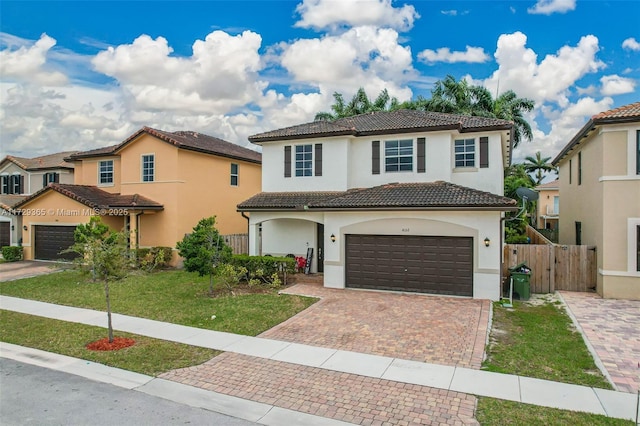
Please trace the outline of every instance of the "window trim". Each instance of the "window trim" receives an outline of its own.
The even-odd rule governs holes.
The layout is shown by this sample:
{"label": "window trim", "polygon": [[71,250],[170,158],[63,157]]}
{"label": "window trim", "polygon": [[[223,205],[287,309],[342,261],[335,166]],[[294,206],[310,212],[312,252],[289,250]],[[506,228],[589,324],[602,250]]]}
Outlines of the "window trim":
{"label": "window trim", "polygon": [[[230,163],[230,186],[235,186],[235,187],[239,186],[239,165],[236,163]],[[235,167],[235,174],[234,171],[234,165]],[[234,181],[234,177],[235,179],[235,184]]]}
{"label": "window trim", "polygon": [[[385,173],[412,173],[414,170],[414,138],[409,139],[396,139],[384,140],[384,167]],[[393,158],[397,159],[397,170],[389,170],[388,160]],[[388,155],[387,150],[390,149],[394,149],[393,147],[389,148],[387,145],[390,143],[396,143],[397,145],[396,149],[397,153],[392,155]],[[402,150],[410,148],[411,150],[410,154],[404,153],[403,155]],[[410,165],[410,170],[403,170],[402,167],[408,164]],[[401,159],[410,159],[410,163],[402,163]],[[405,146],[400,146],[405,142]],[[409,146],[406,146],[408,141]]]}
{"label": "window trim", "polygon": [[[477,156],[476,153],[476,138],[464,138],[462,139],[454,139],[453,148],[453,161],[455,169],[468,169],[477,168],[476,163]],[[460,153],[456,152],[456,143],[463,142],[465,150]],[[457,155],[464,155],[464,165],[458,165]],[[469,154],[473,154],[473,164],[468,166],[469,159],[465,157]],[[473,152],[471,153],[466,150],[469,145],[466,144],[470,141],[472,141]]]}
{"label": "window trim", "polygon": [[[141,172],[140,179],[142,183],[151,183],[156,181],[155,176],[156,178],[155,169],[156,171],[155,153],[144,153],[146,154],[141,154],[140,159],[141,157]],[[149,180],[145,180],[145,157],[151,157],[152,160],[151,165],[152,165],[151,172],[151,179]]]}
{"label": "window trim", "polygon": [[[295,145],[294,154],[295,155],[293,168],[294,176],[297,177],[314,177],[314,144],[298,144],[300,145]],[[303,155],[303,159],[298,160],[298,156],[299,154]],[[303,152],[298,152],[298,148],[304,148]],[[309,163],[309,167],[304,167],[305,163]],[[302,174],[297,173],[300,171]],[[298,165],[301,164],[301,167]],[[308,171],[308,174],[305,173]]]}
{"label": "window trim", "polygon": [[[97,165],[98,179],[98,186],[114,186],[115,182],[115,162],[112,158],[108,160],[99,160]],[[102,179],[102,173],[111,173],[111,180],[103,182]],[[102,171],[102,167],[103,163],[110,163],[111,167],[111,171]]]}
{"label": "window trim", "polygon": [[10,188],[11,192],[9,193],[19,195],[23,193],[24,192],[23,183],[23,178],[21,174],[16,172],[11,175],[10,180]]}

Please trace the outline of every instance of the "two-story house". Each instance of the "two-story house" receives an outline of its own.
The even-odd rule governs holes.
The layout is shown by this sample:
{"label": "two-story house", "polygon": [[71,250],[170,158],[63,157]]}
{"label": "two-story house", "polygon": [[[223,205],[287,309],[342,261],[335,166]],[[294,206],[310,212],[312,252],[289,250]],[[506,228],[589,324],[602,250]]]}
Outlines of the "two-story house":
{"label": "two-story house", "polygon": [[[64,258],[59,252],[73,244],[73,231],[78,224],[88,222],[91,216],[98,215],[114,230],[129,232],[131,247],[175,246],[203,217],[216,216],[216,227],[223,234],[247,233],[248,222],[235,208],[235,204],[260,191],[261,182],[261,154],[257,152],[214,137],[191,131],[168,132],[144,127],[119,144],[90,151],[74,153],[66,159],[75,165],[75,184],[51,183],[16,206],[22,214],[23,221],[22,234],[25,258],[48,260]],[[178,255],[174,252],[173,265],[179,262]]]}
{"label": "two-story house", "polygon": [[340,119],[332,122],[319,121],[276,130],[251,136],[250,141],[263,147],[263,192],[237,205],[240,212],[250,212],[250,254],[305,255],[312,249],[311,272],[323,272],[324,286],[336,288],[362,288],[466,296],[496,300],[501,296],[501,271],[503,212],[517,209],[516,201],[503,196],[503,168],[510,160],[512,123],[504,120],[416,111],[401,110],[392,112],[378,112]]}
{"label": "two-story house", "polygon": [[559,191],[559,182],[556,178],[556,180],[536,186],[535,190],[539,193],[539,197],[537,201],[537,228],[542,229],[557,230],[558,228],[560,202]]}
{"label": "two-story house", "polygon": [[553,160],[552,164],[559,167],[560,193],[562,200],[562,215],[560,219],[559,242],[566,245],[573,244],[597,246],[597,291],[603,298],[620,298],[640,300],[640,102],[631,104],[597,114],[589,120]]}
{"label": "two-story house", "polygon": [[0,247],[10,245],[19,245],[21,235],[20,230],[22,226],[21,216],[13,213],[13,206],[31,194],[41,189],[51,182],[73,183],[73,175],[74,167],[72,163],[67,162],[63,159],[75,152],[69,151],[31,158],[26,158],[7,155],[0,163]]}

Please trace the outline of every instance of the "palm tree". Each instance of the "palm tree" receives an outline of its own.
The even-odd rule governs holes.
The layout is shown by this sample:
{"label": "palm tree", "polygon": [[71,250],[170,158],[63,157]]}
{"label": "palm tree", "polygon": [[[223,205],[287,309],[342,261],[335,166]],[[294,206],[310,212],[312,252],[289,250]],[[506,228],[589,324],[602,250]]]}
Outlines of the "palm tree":
{"label": "palm tree", "polygon": [[315,121],[332,121],[337,119],[361,114],[370,112],[381,111],[387,111],[397,109],[400,105],[396,97],[391,98],[386,89],[382,90],[375,100],[371,101],[363,88],[360,87],[349,103],[345,104],[342,94],[335,92],[333,95],[335,101],[331,108],[334,113],[326,112],[321,112],[315,115]]}
{"label": "palm tree", "polygon": [[524,167],[527,173],[535,173],[536,183],[538,185],[541,183],[545,176],[549,172],[557,172],[557,168],[550,164],[551,157],[542,158],[540,151],[535,153],[535,157],[531,156],[527,156],[525,159]]}

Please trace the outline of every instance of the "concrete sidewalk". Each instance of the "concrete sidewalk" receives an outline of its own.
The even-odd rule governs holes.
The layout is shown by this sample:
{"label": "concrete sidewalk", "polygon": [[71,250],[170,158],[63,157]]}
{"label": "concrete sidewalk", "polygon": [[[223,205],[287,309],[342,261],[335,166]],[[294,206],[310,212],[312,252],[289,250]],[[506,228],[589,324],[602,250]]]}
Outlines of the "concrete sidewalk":
{"label": "concrete sidewalk", "polygon": [[[625,419],[636,420],[637,396],[633,394],[477,370],[466,368],[439,365],[299,344],[270,339],[238,335],[183,326],[117,314],[113,314],[114,328],[118,330],[186,344],[334,371],[464,393],[568,410],[585,412]],[[4,296],[0,296],[0,309],[15,311],[38,316],[103,327],[106,321],[106,313],[98,311],[57,305]],[[133,372],[131,377],[120,370],[116,376],[124,375],[131,378],[140,390],[161,388],[159,392],[177,401],[204,408],[200,404],[204,401],[209,401],[208,391],[145,376],[141,378]],[[18,361],[29,362],[31,349],[22,348],[10,350],[4,343],[0,355],[13,358],[17,352],[23,354]],[[231,398],[239,404],[259,404],[262,410],[266,410],[263,404],[217,394],[225,400]],[[107,367],[85,361],[79,361],[102,371],[112,371]],[[218,412],[246,419],[246,417],[211,407]],[[322,418],[323,424],[330,424],[331,420],[311,415],[309,421]],[[267,412],[275,411],[281,415],[282,408],[270,407]],[[111,373],[98,373],[97,377],[109,377]],[[291,415],[309,415],[286,410]],[[247,412],[247,408],[240,408],[237,413]],[[228,407],[228,403],[224,402],[221,407]]]}

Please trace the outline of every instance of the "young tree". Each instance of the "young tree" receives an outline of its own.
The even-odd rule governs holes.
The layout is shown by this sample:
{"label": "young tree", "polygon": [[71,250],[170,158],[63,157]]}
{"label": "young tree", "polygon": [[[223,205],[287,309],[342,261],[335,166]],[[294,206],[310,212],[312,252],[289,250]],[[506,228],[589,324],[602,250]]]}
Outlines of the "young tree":
{"label": "young tree", "polygon": [[90,219],[89,223],[78,225],[74,232],[75,243],[64,252],[73,252],[79,255],[75,261],[80,269],[91,273],[92,281],[103,281],[106,301],[108,324],[108,336],[110,344],[114,340],[113,336],[112,315],[111,311],[109,282],[126,277],[130,264],[129,253],[126,236],[123,232],[113,232],[99,217],[95,216]]}
{"label": "young tree", "polygon": [[176,247],[180,256],[184,258],[184,266],[187,271],[196,272],[201,276],[209,275],[209,281],[210,285],[209,290],[212,295],[213,291],[213,276],[217,266],[228,261],[231,257],[232,253],[232,249],[227,245],[215,226],[215,216],[201,219],[193,229],[193,233],[185,235],[182,241],[178,242]]}

